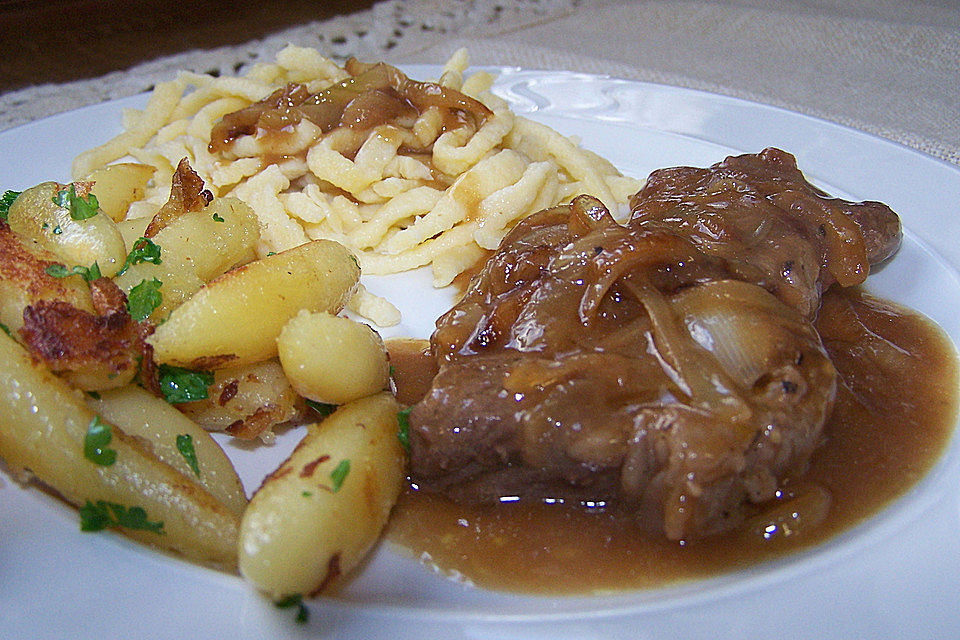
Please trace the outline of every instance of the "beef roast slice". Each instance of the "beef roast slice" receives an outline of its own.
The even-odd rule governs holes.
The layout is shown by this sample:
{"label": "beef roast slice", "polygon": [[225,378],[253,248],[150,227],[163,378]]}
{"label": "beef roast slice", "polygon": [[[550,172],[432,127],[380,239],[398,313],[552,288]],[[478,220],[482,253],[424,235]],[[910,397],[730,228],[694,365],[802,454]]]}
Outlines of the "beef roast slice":
{"label": "beef roast slice", "polygon": [[[411,473],[421,488],[462,500],[490,502],[506,499],[563,500],[592,504],[617,502],[635,509],[640,519],[673,539],[692,539],[727,529],[741,518],[744,505],[771,499],[784,478],[803,473],[833,402],[836,374],[811,324],[808,295],[785,294],[767,271],[730,253],[733,235],[725,236],[723,250],[705,250],[688,202],[681,225],[665,216],[642,218],[642,200],[637,196],[632,223],[618,226],[598,201],[588,197],[530,216],[510,232],[459,303],[439,320],[430,345],[440,369],[427,396],[411,412]],[[815,227],[812,236],[780,230],[779,252],[790,246],[820,257],[823,264],[854,264],[865,243],[842,245],[851,254],[827,255]],[[825,267],[805,292],[818,292],[832,272]],[[749,198],[727,207],[727,216],[755,214],[739,213]],[[736,226],[719,218],[720,227]]]}

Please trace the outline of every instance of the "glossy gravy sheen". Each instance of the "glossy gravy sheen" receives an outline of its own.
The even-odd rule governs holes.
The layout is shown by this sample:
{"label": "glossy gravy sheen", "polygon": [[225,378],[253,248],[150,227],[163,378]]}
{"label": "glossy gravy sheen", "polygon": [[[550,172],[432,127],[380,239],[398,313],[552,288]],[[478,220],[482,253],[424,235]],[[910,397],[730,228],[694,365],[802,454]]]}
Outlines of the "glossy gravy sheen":
{"label": "glossy gravy sheen", "polygon": [[[853,289],[826,293],[817,326],[840,376],[836,406],[806,475],[787,482],[783,498],[761,508],[736,531],[688,544],[667,541],[662,534],[646,531],[627,514],[611,508],[588,510],[571,506],[536,503],[510,503],[487,507],[459,504],[410,488],[402,495],[388,527],[387,538],[446,573],[486,588],[537,593],[591,593],[655,587],[713,575],[782,556],[824,541],[868,518],[916,484],[940,457],[957,421],[958,367],[953,345],[937,326],[921,316]],[[424,342],[396,341],[388,345],[402,402],[413,402],[426,391],[433,373],[431,360],[423,355]]]}

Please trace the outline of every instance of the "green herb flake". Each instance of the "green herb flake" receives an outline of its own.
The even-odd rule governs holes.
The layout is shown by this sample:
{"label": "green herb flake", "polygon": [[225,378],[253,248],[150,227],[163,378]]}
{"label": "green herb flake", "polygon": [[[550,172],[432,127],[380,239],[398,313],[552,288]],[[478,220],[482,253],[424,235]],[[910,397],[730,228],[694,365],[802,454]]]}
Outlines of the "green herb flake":
{"label": "green herb flake", "polygon": [[405,452],[410,453],[409,422],[409,417],[411,408],[407,408],[398,412],[398,429],[397,436],[400,443]]}
{"label": "green herb flake", "polygon": [[0,323],[0,330],[1,330],[8,335],[12,337],[12,335],[11,331],[8,326],[2,323]]}
{"label": "green herb flake", "polygon": [[142,321],[149,317],[152,312],[162,304],[163,298],[160,288],[163,282],[153,277],[151,280],[142,280],[141,283],[133,287],[128,294],[128,300],[127,307],[132,318],[137,321]]}
{"label": "green herb flake", "polygon": [[126,258],[124,265],[116,275],[121,275],[131,266],[145,262],[156,264],[162,264],[160,247],[151,240],[141,236],[133,245],[132,249]]}
{"label": "green herb flake", "polygon": [[87,395],[92,398],[98,400],[102,399],[101,398],[101,394],[99,392],[95,391],[86,391]]}
{"label": "green herb flake", "polygon": [[22,193],[19,191],[6,190],[0,197],[0,219],[7,222],[10,207],[14,201]]}
{"label": "green herb flake", "polygon": [[357,258],[352,254],[348,255],[358,269],[360,269],[360,265]]}
{"label": "green herb flake", "polygon": [[216,213],[213,213],[212,216],[213,220],[221,223],[225,221],[223,217]]}
{"label": "green herb flake", "polygon": [[99,416],[95,416],[88,426],[84,441],[84,456],[89,460],[101,466],[110,466],[114,464],[116,460],[117,454],[116,450],[107,448],[112,439],[112,433],[109,425],[101,421]]}
{"label": "green herb flake", "polygon": [[301,495],[304,497],[310,497],[314,494],[310,491],[305,490],[301,492]]}
{"label": "green herb flake", "polygon": [[192,370],[174,366],[161,364],[158,368],[160,389],[163,396],[168,403],[176,404],[201,400],[208,398],[208,387],[214,383],[214,377],[213,372]]}
{"label": "green herb flake", "polygon": [[337,492],[342,486],[350,471],[350,463],[349,459],[343,459],[338,464],[330,474],[330,476],[332,483],[332,491]]}
{"label": "green herb flake", "polygon": [[275,606],[278,608],[284,609],[296,607],[297,611],[295,619],[296,622],[302,624],[307,622],[309,615],[309,613],[303,601],[303,597],[299,594],[295,594],[284,598],[275,602]]}
{"label": "green herb flake", "polygon": [[337,405],[333,404],[323,403],[315,401],[309,399],[305,399],[305,403],[312,409],[322,417],[326,417],[336,411]]}
{"label": "green herb flake", "polygon": [[55,278],[63,278],[72,275],[80,275],[76,270],[80,267],[76,267],[72,270],[67,269],[65,265],[57,263],[53,263],[45,268],[45,273]]}
{"label": "green herb flake", "polygon": [[121,527],[133,530],[144,530],[159,534],[163,533],[163,521],[153,522],[149,521],[146,512],[143,508],[134,506],[128,508],[124,505],[100,500],[94,502],[87,500],[84,506],[80,507],[81,531],[99,531],[109,527]]}
{"label": "green herb flake", "polygon": [[99,213],[99,204],[95,195],[91,193],[85,198],[79,196],[76,192],[74,184],[71,183],[67,188],[58,192],[53,199],[53,202],[62,208],[67,209],[72,220],[80,221],[85,220],[93,217]]}
{"label": "green herb flake", "polygon": [[176,436],[176,444],[177,448],[197,477],[199,478],[201,474],[193,442],[192,436],[188,434],[182,434]]}
{"label": "green herb flake", "polygon": [[69,270],[65,265],[58,263],[54,263],[45,268],[45,273],[55,278],[63,278],[75,275],[81,276],[85,281],[89,283],[103,276],[97,262],[94,262],[91,267],[75,266]]}

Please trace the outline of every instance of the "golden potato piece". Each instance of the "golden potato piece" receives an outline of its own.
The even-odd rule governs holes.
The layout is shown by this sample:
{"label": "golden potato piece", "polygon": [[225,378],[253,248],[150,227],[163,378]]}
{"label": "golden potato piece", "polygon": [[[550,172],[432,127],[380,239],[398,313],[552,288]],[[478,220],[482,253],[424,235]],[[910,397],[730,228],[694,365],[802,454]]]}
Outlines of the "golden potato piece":
{"label": "golden potato piece", "polygon": [[[106,425],[110,437],[91,444],[89,436],[96,426],[106,424],[84,403],[83,396],[36,362],[11,338],[0,332],[0,440],[0,455],[14,471],[29,471],[81,510],[85,522],[123,524],[121,530],[130,537],[180,553],[189,558],[231,566],[235,565],[238,518],[230,509],[193,481],[158,459],[136,439],[115,426]],[[109,454],[113,461],[102,460]]]}
{"label": "golden potato piece", "polygon": [[259,239],[259,224],[255,214],[246,204],[234,198],[220,198],[201,210],[186,212],[171,220],[150,241],[159,248],[160,263],[145,261],[130,266],[116,278],[117,283],[127,294],[143,281],[160,280],[161,304],[148,316],[152,322],[159,323],[174,309],[200,289],[203,284],[236,266],[251,261],[256,257],[255,248]]}
{"label": "golden potato piece", "polygon": [[319,425],[311,425],[306,436],[287,460],[268,478],[252,499],[242,519],[239,543],[239,565],[242,575],[275,600],[296,594],[309,595],[331,587],[339,577],[354,569],[376,542],[401,489],[404,476],[404,456],[398,438],[398,405],[389,393],[381,393],[343,406]]}
{"label": "golden potato piece", "polygon": [[155,456],[189,478],[194,479],[238,516],[242,515],[248,501],[240,479],[231,462],[222,449],[205,430],[170,404],[135,385],[122,388],[103,392],[87,399],[87,404],[107,421],[119,427],[130,436],[141,438],[150,443],[150,449]]}
{"label": "golden potato piece", "polygon": [[214,369],[258,362],[277,356],[276,339],[284,325],[301,310],[338,312],[350,298],[359,282],[360,268],[352,256],[340,243],[324,240],[317,240],[253,262],[231,271],[208,283],[173,312],[149,339],[157,362],[197,369]]}
{"label": "golden potato piece", "polygon": [[96,262],[103,276],[111,277],[117,273],[123,265],[127,254],[121,233],[113,220],[94,209],[71,209],[72,205],[64,206],[58,203],[63,197],[65,202],[91,202],[88,195],[89,183],[63,185],[53,182],[45,182],[30,188],[21,193],[11,205],[8,212],[8,223],[13,231],[37,242],[40,246],[56,255],[68,269],[78,266],[88,268]]}
{"label": "golden potato piece", "polygon": [[293,420],[303,408],[303,403],[287,379],[278,361],[273,359],[251,365],[219,369],[214,372],[214,383],[208,388],[209,398],[180,404],[177,408],[206,430],[213,431],[224,431],[240,439],[269,438],[273,426]]}
{"label": "golden potato piece", "polygon": [[311,313],[302,311],[286,324],[277,339],[279,358],[284,371],[292,386],[300,395],[315,401],[339,405],[385,390],[389,380],[389,365],[383,341],[377,332],[367,325],[326,313]]}
{"label": "golden potato piece", "polygon": [[86,180],[94,183],[91,191],[98,199],[101,211],[106,214],[115,222],[119,222],[125,219],[130,203],[144,198],[146,188],[156,169],[149,165],[134,163],[118,163],[99,168],[91,173]]}

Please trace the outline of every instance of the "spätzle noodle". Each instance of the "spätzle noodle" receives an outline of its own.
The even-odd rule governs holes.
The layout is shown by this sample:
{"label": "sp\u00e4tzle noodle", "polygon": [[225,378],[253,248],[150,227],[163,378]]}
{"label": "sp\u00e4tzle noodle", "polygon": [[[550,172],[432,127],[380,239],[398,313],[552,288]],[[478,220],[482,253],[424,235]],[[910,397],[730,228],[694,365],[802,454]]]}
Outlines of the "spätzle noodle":
{"label": "sp\u00e4tzle noodle", "polygon": [[[128,157],[157,168],[142,202],[135,202],[127,215],[145,215],[167,201],[170,177],[184,156],[215,197],[236,196],[254,208],[261,225],[260,255],[283,251],[312,240],[329,238],[345,245],[358,256],[365,273],[382,275],[431,265],[436,286],[445,286],[488,250],[494,249],[511,226],[528,214],[589,192],[615,212],[641,184],[620,174],[611,163],[550,128],[514,114],[505,101],[490,92],[494,77],[485,71],[466,76],[467,51],[457,51],[444,66],[437,86],[429,90],[385,65],[364,65],[351,60],[344,69],[312,49],[290,46],[279,52],[275,63],[257,65],[243,77],[214,77],[183,72],[173,81],[158,85],[145,110],[125,113],[123,133],[74,160],[74,178],[80,178],[109,163]],[[282,122],[275,131],[261,127],[261,119],[229,130],[228,138],[217,139],[220,120],[270,96],[271,106],[293,94],[297,90],[345,102],[331,127],[305,116]],[[379,92],[398,96],[377,116],[363,126],[344,121],[353,99],[370,98],[363,88],[385,76],[393,83]],[[398,323],[401,317],[394,306],[361,288],[350,308],[380,325]],[[371,111],[368,103],[354,109],[359,115]]]}

